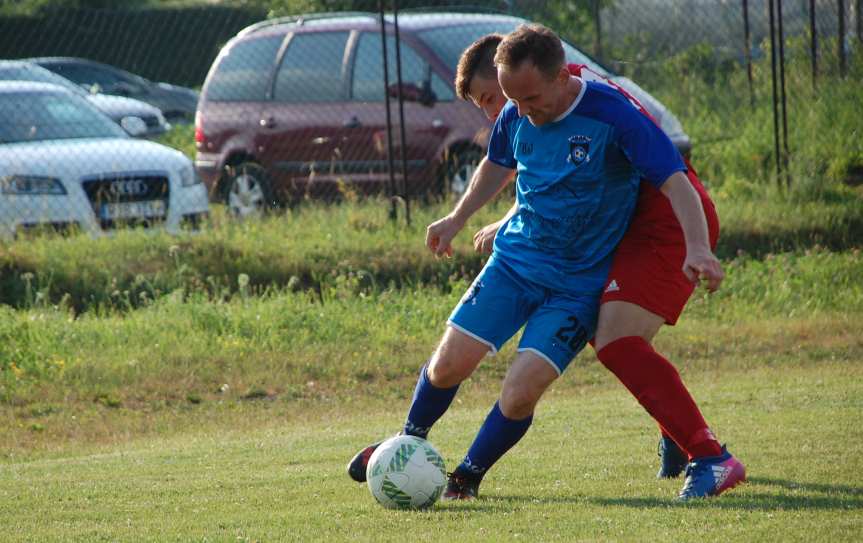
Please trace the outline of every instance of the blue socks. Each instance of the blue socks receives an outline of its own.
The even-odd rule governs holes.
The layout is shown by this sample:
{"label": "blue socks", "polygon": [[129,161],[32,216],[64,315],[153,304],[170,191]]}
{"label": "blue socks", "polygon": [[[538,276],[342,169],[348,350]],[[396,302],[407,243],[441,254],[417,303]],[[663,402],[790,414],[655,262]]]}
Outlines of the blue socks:
{"label": "blue socks", "polygon": [[457,471],[465,475],[476,478],[482,478],[486,471],[525,435],[532,422],[533,415],[521,420],[515,420],[506,418],[501,411],[498,402],[496,402],[479,431],[466,456],[462,463],[458,466]]}
{"label": "blue socks", "polygon": [[[532,422],[533,416],[520,420],[513,420],[504,416],[497,401],[479,431],[465,458],[456,471],[473,478],[482,478],[486,471],[524,436]],[[459,385],[449,388],[437,388],[428,380],[426,364],[421,370],[406,421],[403,430],[404,434],[417,436],[425,439],[434,423],[447,411],[458,390]]]}
{"label": "blue socks", "polygon": [[448,388],[437,388],[429,380],[427,374],[427,363],[421,369],[407,418],[404,425],[403,434],[426,438],[432,426],[447,410],[455,396],[459,385]]}

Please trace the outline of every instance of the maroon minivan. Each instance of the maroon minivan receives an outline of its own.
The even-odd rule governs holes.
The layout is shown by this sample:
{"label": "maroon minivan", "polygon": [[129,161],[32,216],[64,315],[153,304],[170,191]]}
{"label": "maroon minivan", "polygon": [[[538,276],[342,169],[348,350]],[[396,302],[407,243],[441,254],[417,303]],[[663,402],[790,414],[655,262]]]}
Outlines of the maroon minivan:
{"label": "maroon minivan", "polygon": [[[225,202],[235,215],[259,214],[266,207],[289,204],[307,196],[331,198],[347,193],[367,194],[385,190],[389,181],[387,151],[388,142],[380,20],[377,14],[333,13],[268,20],[246,28],[224,46],[207,75],[196,114],[196,169],[207,185],[213,200]],[[401,70],[406,145],[407,183],[402,185],[398,101],[391,100],[393,147],[399,192],[410,195],[463,192],[484,152],[491,125],[478,108],[456,98],[453,83],[458,57],[475,39],[492,32],[509,33],[526,20],[505,15],[452,13],[419,13],[399,15]],[[387,18],[388,95],[397,96],[394,28]],[[569,44],[564,43],[568,62],[587,64],[599,73],[615,76]]]}

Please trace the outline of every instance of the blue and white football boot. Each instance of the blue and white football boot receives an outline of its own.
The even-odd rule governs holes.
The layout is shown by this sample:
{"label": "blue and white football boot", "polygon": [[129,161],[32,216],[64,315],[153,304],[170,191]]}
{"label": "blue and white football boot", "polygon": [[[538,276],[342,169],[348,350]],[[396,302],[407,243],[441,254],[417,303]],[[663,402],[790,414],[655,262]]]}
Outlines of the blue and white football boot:
{"label": "blue and white football boot", "polygon": [[692,499],[716,496],[746,481],[746,473],[745,466],[727,451],[724,445],[719,456],[695,458],[689,463],[686,469],[686,476],[684,486],[678,497],[680,501],[688,501]]}

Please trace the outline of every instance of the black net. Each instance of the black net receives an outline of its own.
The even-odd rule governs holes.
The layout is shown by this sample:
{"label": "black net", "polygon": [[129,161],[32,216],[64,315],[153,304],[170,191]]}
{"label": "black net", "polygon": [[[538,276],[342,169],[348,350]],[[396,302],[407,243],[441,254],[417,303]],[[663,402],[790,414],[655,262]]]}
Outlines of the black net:
{"label": "black net", "polygon": [[[387,206],[393,197],[417,205],[461,195],[483,155],[492,123],[472,102],[459,99],[453,82],[460,54],[476,39],[491,32],[508,33],[524,22],[540,22],[564,37],[567,60],[620,85],[644,104],[679,148],[719,184],[727,179],[774,180],[778,163],[798,176],[843,167],[820,156],[796,125],[819,98],[859,100],[859,94],[835,90],[834,81],[860,81],[860,0],[773,2],[772,26],[769,0],[613,0],[480,2],[469,7],[457,2],[400,2],[398,48],[391,2],[386,4],[383,38],[377,2],[238,2],[233,4],[129,2],[136,7],[118,10],[107,2],[0,2],[0,67],[0,232],[5,240],[34,229],[82,230],[96,234],[125,226],[198,228],[215,209],[229,217],[246,218],[299,205],[378,197]],[[742,127],[741,116],[759,120]]]}

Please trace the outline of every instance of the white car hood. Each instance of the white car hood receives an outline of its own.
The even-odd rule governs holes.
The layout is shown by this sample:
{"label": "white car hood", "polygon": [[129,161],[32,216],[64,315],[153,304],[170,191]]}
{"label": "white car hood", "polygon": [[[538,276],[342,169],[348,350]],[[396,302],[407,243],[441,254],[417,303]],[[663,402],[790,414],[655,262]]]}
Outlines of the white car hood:
{"label": "white car hood", "polygon": [[657,121],[665,133],[676,143],[680,140],[688,138],[680,122],[673,113],[669,110],[655,98],[644,90],[632,80],[622,76],[615,76],[611,80],[621,86],[640,102]]}
{"label": "white car hood", "polygon": [[126,116],[148,117],[159,116],[161,112],[159,109],[145,102],[131,98],[101,94],[88,94],[87,99],[101,111],[113,119],[118,120]]}
{"label": "white car hood", "polygon": [[0,145],[0,176],[12,174],[22,174],[53,177],[70,180],[97,175],[138,172],[156,172],[173,173],[192,164],[181,152],[156,143],[141,140],[121,138],[93,138],[16,143]]}

